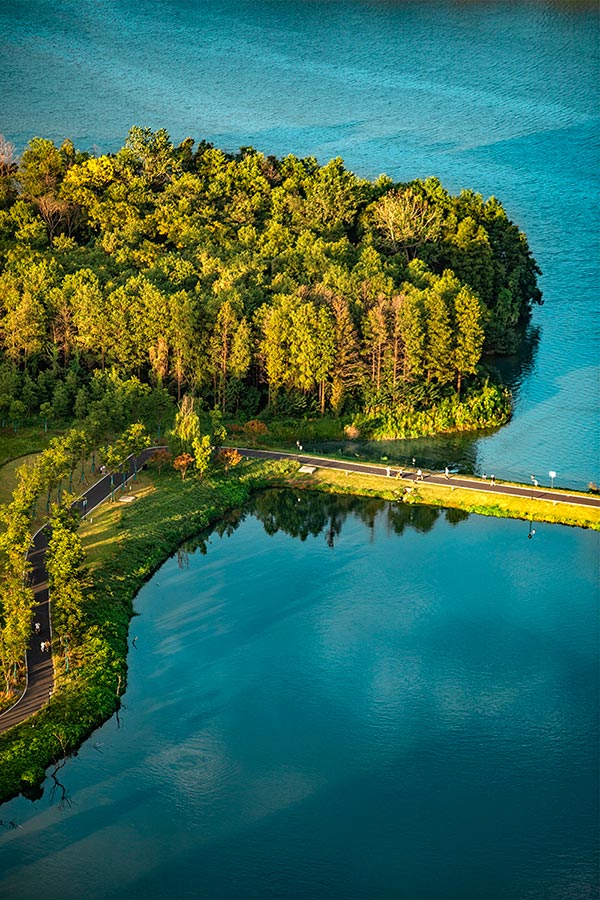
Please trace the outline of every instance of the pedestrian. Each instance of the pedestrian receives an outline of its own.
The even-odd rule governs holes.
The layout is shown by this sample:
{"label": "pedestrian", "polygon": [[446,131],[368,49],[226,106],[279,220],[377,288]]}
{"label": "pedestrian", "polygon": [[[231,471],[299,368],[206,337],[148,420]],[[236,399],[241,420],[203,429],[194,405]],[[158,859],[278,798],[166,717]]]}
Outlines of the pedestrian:
{"label": "pedestrian", "polygon": [[483,480],[487,480],[487,473],[484,472],[482,476]]}
{"label": "pedestrian", "polygon": [[417,476],[416,480],[418,481],[423,480],[423,474],[421,469],[419,468],[417,471]]}
{"label": "pedestrian", "polygon": [[41,631],[41,626],[40,622],[35,622],[34,629],[36,634],[39,635]]}
{"label": "pedestrian", "polygon": [[50,650],[50,643],[51,642],[47,641],[45,643],[45,648],[46,652],[49,652]]}
{"label": "pedestrian", "polygon": [[449,469],[446,465],[445,470],[445,478],[448,479],[449,479]]}
{"label": "pedestrian", "polygon": [[387,477],[390,477],[391,475],[391,470],[390,466],[387,466],[386,469],[386,473]]}
{"label": "pedestrian", "polygon": [[495,486],[495,477],[492,473],[490,480],[491,486]]}
{"label": "pedestrian", "polygon": [[40,648],[42,652],[44,652],[46,648],[45,646],[45,642],[43,640],[40,645]]}

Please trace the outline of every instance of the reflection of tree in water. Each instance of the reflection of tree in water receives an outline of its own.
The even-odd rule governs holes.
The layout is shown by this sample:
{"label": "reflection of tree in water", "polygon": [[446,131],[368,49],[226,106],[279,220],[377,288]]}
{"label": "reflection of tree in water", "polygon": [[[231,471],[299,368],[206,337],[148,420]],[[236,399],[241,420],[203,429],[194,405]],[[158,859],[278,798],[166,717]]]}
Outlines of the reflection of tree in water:
{"label": "reflection of tree in water", "polygon": [[248,515],[256,517],[263,525],[265,532],[272,536],[280,531],[304,542],[309,536],[316,537],[323,533],[327,544],[332,550],[348,516],[353,515],[369,529],[371,541],[375,536],[375,530],[378,518],[382,518],[388,528],[401,535],[407,527],[423,533],[430,531],[443,511],[448,524],[455,525],[468,518],[469,514],[461,510],[451,509],[442,510],[436,507],[387,501],[380,498],[330,494],[307,490],[297,491],[287,488],[273,488],[255,495],[244,508],[233,509],[209,530],[205,530],[183,544],[177,551],[177,558],[180,568],[187,567],[189,555],[197,551],[205,556],[212,536],[227,537],[231,536]]}
{"label": "reflection of tree in water", "polygon": [[237,529],[246,516],[247,511],[240,508],[235,508],[230,510],[214,525],[209,529],[203,531],[194,537],[188,540],[181,545],[177,552],[178,565],[181,568],[187,567],[189,560],[189,556],[199,550],[202,555],[206,555],[211,535],[215,534],[221,537],[225,536],[230,537]]}
{"label": "reflection of tree in water", "polygon": [[521,334],[519,343],[514,354],[504,357],[496,357],[493,361],[493,366],[497,371],[505,385],[515,394],[531,374],[535,365],[535,359],[540,341],[541,331],[539,326],[529,323]]}
{"label": "reflection of tree in water", "polygon": [[407,527],[412,528],[417,531],[423,533],[429,532],[433,527],[440,514],[440,510],[435,507],[423,505],[398,503],[389,503],[387,510],[387,515],[388,523],[392,530],[397,534],[402,534]]}
{"label": "reflection of tree in water", "polygon": [[275,489],[256,495],[248,510],[261,521],[267,534],[272,535],[280,531],[304,541],[310,535],[314,537],[325,531],[328,546],[333,547],[335,541],[349,512],[354,510],[361,504],[359,498],[348,496],[337,496],[308,491],[295,491],[287,489]]}
{"label": "reflection of tree in water", "polygon": [[57,804],[59,809],[70,808],[73,802],[69,794],[69,789],[58,779],[58,773],[66,764],[68,757],[62,735],[55,733],[54,734],[61,746],[62,755],[54,760],[54,770],[49,774],[54,783],[50,793],[50,799],[53,803],[58,796]]}
{"label": "reflection of tree in water", "polygon": [[[377,519],[383,515],[387,524],[395,533],[400,534],[408,527],[424,533],[431,529],[442,512],[439,508],[418,504],[391,503],[380,498],[365,498],[348,495],[325,494],[308,491],[297,492],[289,489],[273,489],[256,496],[248,509],[263,525],[267,534],[273,535],[280,531],[305,541],[309,535],[316,537],[323,532],[328,546],[333,548],[337,537],[341,534],[343,524],[349,515],[353,515],[366,525],[373,540]],[[446,510],[446,519],[452,525],[468,518],[468,513],[458,510]]]}
{"label": "reflection of tree in water", "polygon": [[463,510],[459,509],[452,508],[448,508],[445,512],[445,517],[447,522],[452,525],[455,526],[469,518],[469,513]]}

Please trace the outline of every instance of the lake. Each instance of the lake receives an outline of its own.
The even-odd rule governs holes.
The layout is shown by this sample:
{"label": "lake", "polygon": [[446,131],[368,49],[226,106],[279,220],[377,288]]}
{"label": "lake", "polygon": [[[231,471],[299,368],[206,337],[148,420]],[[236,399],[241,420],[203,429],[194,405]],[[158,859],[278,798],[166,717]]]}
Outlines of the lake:
{"label": "lake", "polygon": [[380,501],[276,491],[262,495],[220,535],[205,535],[163,566],[137,597],[128,688],[120,715],[98,730],[46,785],[43,798],[35,803],[20,798],[1,807],[0,896],[25,900],[41,882],[46,900],[140,900],[175,897],[362,900],[381,898],[485,900],[592,898],[597,886],[598,762],[597,573],[599,534],[539,523],[531,540],[527,522],[497,520]]}

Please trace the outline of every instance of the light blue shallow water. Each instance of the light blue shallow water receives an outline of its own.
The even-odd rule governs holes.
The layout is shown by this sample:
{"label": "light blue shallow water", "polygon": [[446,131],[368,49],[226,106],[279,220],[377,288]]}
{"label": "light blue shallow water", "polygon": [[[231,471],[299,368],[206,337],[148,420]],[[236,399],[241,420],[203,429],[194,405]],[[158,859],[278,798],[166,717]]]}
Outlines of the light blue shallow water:
{"label": "light blue shallow water", "polygon": [[[582,487],[600,479],[600,408],[598,398],[598,290],[600,267],[598,240],[600,109],[599,6],[592,2],[418,2],[322,0],[169,0],[106,0],[82,4],[75,0],[8,0],[0,6],[1,130],[20,147],[36,133],[60,140],[69,135],[81,147],[106,151],[120,147],[132,123],[167,128],[177,142],[190,134],[232,150],[250,143],[266,153],[343,157],[350,169],[372,178],[384,171],[399,180],[435,174],[454,192],[466,187],[501,197],[511,215],[526,232],[544,274],[541,284],[547,304],[533,315],[542,337],[536,356],[516,380],[519,385],[514,421],[495,435],[479,440],[469,453],[479,471],[494,471],[498,477],[527,478],[533,471],[542,484],[553,469],[560,485]],[[425,455],[437,456],[434,443]]]}

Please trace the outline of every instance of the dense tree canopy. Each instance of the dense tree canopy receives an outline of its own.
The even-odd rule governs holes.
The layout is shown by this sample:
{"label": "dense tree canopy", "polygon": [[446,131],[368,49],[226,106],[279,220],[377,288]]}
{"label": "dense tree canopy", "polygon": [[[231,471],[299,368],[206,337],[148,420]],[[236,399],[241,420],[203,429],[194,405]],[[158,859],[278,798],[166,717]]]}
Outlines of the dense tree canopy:
{"label": "dense tree canopy", "polygon": [[166,132],[135,127],[117,154],[96,156],[78,152],[68,140],[59,147],[45,138],[32,139],[18,163],[10,145],[0,140],[0,415],[5,423],[38,414],[59,419],[75,414],[80,419],[101,402],[102,388],[127,381],[180,398],[187,391],[226,413],[251,417],[261,413],[394,413],[401,407],[423,410],[445,398],[478,392],[486,379],[481,364],[483,352],[510,352],[533,303],[540,302],[536,266],[526,240],[498,202],[468,191],[452,197],[435,178],[399,185],[383,177],[373,183],[356,177],[337,158],[322,166],[313,159],[267,157],[249,147],[234,155],[188,139],[175,148]]}

